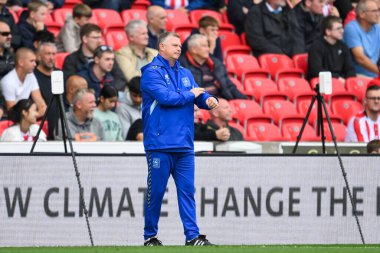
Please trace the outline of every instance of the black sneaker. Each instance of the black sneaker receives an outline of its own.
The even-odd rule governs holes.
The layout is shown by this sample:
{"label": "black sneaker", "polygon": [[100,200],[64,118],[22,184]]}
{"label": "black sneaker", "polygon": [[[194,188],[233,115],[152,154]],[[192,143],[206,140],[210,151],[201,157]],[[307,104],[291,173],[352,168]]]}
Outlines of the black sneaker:
{"label": "black sneaker", "polygon": [[159,240],[158,240],[157,236],[153,236],[155,237],[152,237],[144,241],[144,246],[163,246],[162,242]]}
{"label": "black sneaker", "polygon": [[190,241],[186,241],[185,245],[188,246],[192,245],[193,246],[204,246],[215,245],[211,243],[207,240],[205,235],[199,235],[199,236],[195,238]]}

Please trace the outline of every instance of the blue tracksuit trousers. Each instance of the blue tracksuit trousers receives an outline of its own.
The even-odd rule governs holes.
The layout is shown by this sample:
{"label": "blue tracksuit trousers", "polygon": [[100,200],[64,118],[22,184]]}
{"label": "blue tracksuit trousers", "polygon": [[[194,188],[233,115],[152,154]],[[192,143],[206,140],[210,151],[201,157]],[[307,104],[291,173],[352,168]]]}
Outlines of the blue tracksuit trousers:
{"label": "blue tracksuit trousers", "polygon": [[194,195],[195,191],[194,184],[194,151],[182,152],[164,152],[160,151],[147,151],[146,155],[148,166],[147,189],[145,204],[145,219],[144,236],[145,240],[153,236],[156,236],[158,232],[158,224],[162,202],[165,192],[170,174],[173,176],[176,185],[179,209],[179,213],[183,224],[186,240],[190,240],[193,239],[199,235],[199,229],[196,222],[196,208]]}

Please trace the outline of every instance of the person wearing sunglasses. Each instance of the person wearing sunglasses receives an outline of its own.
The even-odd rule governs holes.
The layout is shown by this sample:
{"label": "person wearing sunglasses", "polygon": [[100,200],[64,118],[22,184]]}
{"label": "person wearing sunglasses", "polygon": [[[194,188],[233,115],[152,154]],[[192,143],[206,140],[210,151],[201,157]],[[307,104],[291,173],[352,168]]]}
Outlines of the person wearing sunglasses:
{"label": "person wearing sunglasses", "polygon": [[349,122],[347,126],[346,133],[345,142],[368,142],[375,139],[380,139],[380,119],[379,115],[380,111],[380,80],[376,79],[372,79],[368,84],[364,100],[364,105],[365,109],[353,117]]}
{"label": "person wearing sunglasses", "polygon": [[94,61],[88,64],[87,68],[79,72],[78,75],[82,76],[88,82],[88,87],[95,91],[96,102],[99,100],[100,92],[104,86],[109,85],[115,86],[114,79],[111,73],[111,71],[114,65],[115,55],[112,47],[104,45],[101,45],[95,49],[94,54]]}

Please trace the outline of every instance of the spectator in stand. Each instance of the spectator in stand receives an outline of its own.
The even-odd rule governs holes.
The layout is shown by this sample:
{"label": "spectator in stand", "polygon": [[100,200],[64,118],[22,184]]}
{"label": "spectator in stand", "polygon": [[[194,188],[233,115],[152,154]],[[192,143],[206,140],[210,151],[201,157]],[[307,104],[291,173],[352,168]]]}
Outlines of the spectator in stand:
{"label": "spectator in stand", "polygon": [[[67,76],[71,75],[76,74],[82,70],[82,69],[87,68],[88,63],[93,62],[95,49],[101,45],[102,41],[102,37],[101,28],[94,24],[89,23],[85,25],[81,28],[81,45],[79,49],[66,57],[63,66],[63,70]],[[120,91],[124,91],[127,82],[122,71],[116,61],[112,69],[111,74],[114,79],[114,84],[116,88]]]}
{"label": "spectator in stand", "polygon": [[94,118],[98,119],[101,123],[103,127],[105,136],[104,137],[104,141],[123,141],[125,138],[122,137],[122,126],[119,117],[116,113],[112,111],[115,107],[118,97],[118,92],[116,88],[108,85],[103,87],[100,92],[99,102],[98,106],[94,111]]}
{"label": "spectator in stand", "polygon": [[247,42],[255,56],[267,53],[285,54],[291,57],[292,55],[306,52],[303,33],[299,25],[294,11],[287,5],[285,0],[265,0],[259,4],[252,7],[247,15],[245,26],[245,30]]}
{"label": "spectator in stand", "polygon": [[[15,105],[10,112],[10,118],[14,123],[14,125],[6,129],[3,133],[1,137],[1,141],[8,142],[34,141],[38,130],[40,126],[36,124],[37,120],[37,107],[33,100],[29,99],[20,99]],[[38,140],[42,141],[46,141],[46,137],[45,133],[41,130]]]}
{"label": "spectator in stand", "polygon": [[53,34],[47,30],[42,30],[44,31],[39,31],[35,33],[34,40],[33,44],[36,49],[38,49],[39,45],[46,42],[52,43],[56,43],[55,42],[54,34]]}
{"label": "spectator in stand", "polygon": [[131,9],[132,3],[136,1],[134,0],[83,0],[83,3],[89,5],[91,8],[96,9],[111,9],[120,12],[123,10],[127,9]]}
{"label": "spectator in stand", "polygon": [[200,112],[199,108],[195,105],[194,106],[194,139],[200,141],[227,141],[230,137],[230,133],[229,128],[225,127],[222,127],[216,130],[206,125],[199,121],[200,116]]}
{"label": "spectator in stand", "polygon": [[64,102],[65,110],[67,113],[72,105],[73,98],[76,92],[81,89],[85,89],[88,88],[88,85],[86,80],[82,77],[78,75],[72,75],[67,79],[66,84],[65,95]]}
{"label": "spectator in stand", "polygon": [[[201,34],[206,36],[208,40],[210,55],[215,57],[219,59],[219,60],[223,62],[224,60],[222,50],[220,37],[219,39],[218,35],[219,29],[219,25],[218,21],[214,18],[210,16],[203,16],[199,21],[199,29],[192,30],[192,34]],[[182,49],[182,53],[185,54],[188,50],[187,41],[188,43],[189,37],[183,44]]]}
{"label": "spectator in stand", "polygon": [[129,130],[130,126],[137,120],[142,118],[142,100],[140,87],[141,77],[135,77],[131,79],[128,85],[129,89],[127,93],[125,93],[125,100],[119,103],[115,110],[119,117],[121,121],[123,128],[123,138],[125,139]]}
{"label": "spectator in stand", "polygon": [[[7,23],[0,21],[0,79],[2,78],[10,71],[14,68],[15,64],[14,56],[13,51],[11,47],[11,41],[12,35],[10,31],[10,29]],[[4,98],[2,94],[0,94],[0,119],[3,117],[4,113]]]}
{"label": "spectator in stand", "polygon": [[346,78],[355,77],[356,73],[351,56],[350,51],[346,45],[342,40],[343,36],[343,26],[342,21],[339,17],[329,16],[323,20],[322,24],[324,36],[316,40],[311,46],[308,53],[308,78],[311,79],[319,76],[319,72],[324,71],[329,71],[332,73],[332,77],[340,79],[344,84]]}
{"label": "spectator in stand", "polygon": [[376,140],[373,140],[367,143],[367,153],[370,154],[380,154],[380,140],[378,139],[374,139]]}
{"label": "spectator in stand", "polygon": [[[27,7],[28,3],[34,0],[9,0],[8,2],[8,6],[12,6],[13,11],[17,11],[23,8],[23,7]],[[45,3],[50,13],[53,9],[56,9],[61,8],[64,4],[65,0],[48,0],[50,1],[44,0],[40,0],[40,1]]]}
{"label": "spectator in stand", "polygon": [[[71,134],[71,138],[77,141],[102,141],[105,137],[104,130],[100,121],[93,117],[93,113],[96,107],[94,92],[90,89],[80,89],[75,93],[72,101],[73,105],[66,114],[67,121],[69,130]],[[57,139],[62,139],[62,129],[58,127],[58,134]]]}
{"label": "spectator in stand", "polygon": [[142,119],[138,119],[133,123],[129,129],[126,140],[131,141],[143,141],[143,124]]}
{"label": "spectator in stand", "polygon": [[15,21],[13,16],[6,5],[7,4],[7,0],[0,0],[0,20],[1,22],[5,22],[9,27],[12,34],[12,47],[16,49],[20,46],[21,41],[21,37],[18,31],[18,28]]}
{"label": "spectator in stand", "polygon": [[231,24],[233,24],[236,29],[236,33],[240,35],[240,34],[244,32],[244,25],[246,17],[250,9],[254,4],[254,1],[250,0],[234,0],[232,1],[228,1],[227,10],[228,19]]}
{"label": "spectator in stand", "polygon": [[46,30],[45,22],[46,16],[48,11],[46,3],[45,3],[40,0],[31,0],[28,5],[28,10],[21,13],[20,19],[18,25],[19,32],[21,36],[21,46],[30,48],[30,49],[34,50],[36,49],[33,44],[34,38],[36,32]]}
{"label": "spectator in stand", "polygon": [[303,0],[297,4],[294,8],[299,25],[301,29],[305,43],[306,49],[308,49],[315,40],[321,37],[323,33],[322,29],[323,11],[325,5],[326,7],[327,0]]}
{"label": "spectator in stand", "polygon": [[147,25],[144,21],[140,20],[131,20],[125,28],[129,43],[128,45],[123,47],[116,52],[116,60],[124,74],[125,78],[129,81],[134,77],[141,76],[141,68],[152,61],[155,56],[157,56],[158,52],[157,50],[147,47],[149,40]]}
{"label": "spectator in stand", "polygon": [[73,7],[72,16],[66,17],[65,24],[62,28],[57,38],[57,47],[59,52],[69,52],[71,53],[78,50],[80,46],[81,42],[80,31],[81,27],[89,22],[92,15],[92,11],[90,7],[84,4],[78,4]]}
{"label": "spectator in stand", "polygon": [[239,91],[229,78],[226,68],[223,63],[211,55],[210,57],[208,40],[206,36],[199,34],[193,34],[188,41],[188,52],[182,55],[180,59],[181,65],[191,71],[197,84],[206,90],[211,95],[222,97],[228,100],[235,99],[244,99],[248,98]]}
{"label": "spectator in stand", "polygon": [[350,22],[345,28],[344,35],[344,39],[354,58],[354,65],[358,75],[373,78],[379,74],[379,67],[376,65],[379,59],[380,49],[380,27],[378,23],[379,21],[379,9],[377,3],[373,0],[362,0],[356,5],[357,20]]}
{"label": "spectator in stand", "polygon": [[86,79],[89,88],[95,91],[96,102],[99,100],[100,92],[103,87],[109,85],[114,86],[114,79],[111,73],[114,64],[115,58],[115,54],[112,47],[104,45],[100,45],[95,51],[94,54],[94,61],[88,64],[87,68],[84,69],[77,74],[81,76]]}
{"label": "spectator in stand", "polygon": [[148,27],[148,32],[149,40],[148,47],[155,49],[157,49],[157,46],[158,36],[166,31],[167,17],[166,11],[162,7],[153,5],[148,8],[146,16],[147,17]]}
{"label": "spectator in stand", "polygon": [[227,100],[223,99],[219,99],[219,106],[210,112],[211,115],[211,119],[207,121],[206,126],[207,124],[207,128],[215,131],[226,128],[229,130],[229,134],[224,133],[224,135],[229,135],[229,138],[225,141],[244,141],[244,138],[240,131],[228,125],[228,121],[232,121],[232,110],[230,105]]}
{"label": "spectator in stand", "polygon": [[[48,105],[53,96],[52,92],[51,79],[51,75],[54,70],[59,70],[55,66],[56,57],[57,49],[54,43],[48,42],[42,42],[37,49],[37,56],[38,66],[35,68],[34,73],[37,79],[42,97],[46,105]],[[50,108],[47,115],[48,129],[48,140],[53,140],[55,135],[54,132],[58,122],[59,112],[58,104],[56,100],[53,100]]]}
{"label": "spectator in stand", "polygon": [[0,82],[3,95],[5,99],[5,105],[8,110],[14,106],[19,100],[23,99],[27,99],[31,96],[33,100],[36,104],[38,109],[38,118],[44,115],[46,109],[46,105],[42,97],[37,80],[33,72],[36,66],[36,58],[35,54],[31,49],[25,48],[21,48],[17,50],[15,58],[15,68],[2,78]]}
{"label": "spectator in stand", "polygon": [[364,105],[365,109],[352,118],[347,125],[345,142],[368,142],[372,140],[380,138],[380,119],[379,115],[380,109],[380,81],[375,79],[368,84],[364,100]]}
{"label": "spectator in stand", "polygon": [[187,13],[193,10],[200,9],[210,9],[218,11],[220,11],[222,14],[225,10],[225,1],[221,0],[186,0],[188,1],[182,0],[150,0],[150,1],[152,5],[156,5],[166,9],[177,9],[183,11]]}

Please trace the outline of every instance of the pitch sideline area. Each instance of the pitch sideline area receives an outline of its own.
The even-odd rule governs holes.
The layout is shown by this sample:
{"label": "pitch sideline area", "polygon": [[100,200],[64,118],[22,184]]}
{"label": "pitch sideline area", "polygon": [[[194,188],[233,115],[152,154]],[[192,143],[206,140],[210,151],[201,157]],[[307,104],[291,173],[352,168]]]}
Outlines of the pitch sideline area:
{"label": "pitch sideline area", "polygon": [[258,245],[252,246],[220,246],[198,247],[173,246],[155,247],[106,247],[6,247],[0,248],[0,253],[68,253],[66,252],[75,253],[111,253],[115,252],[120,253],[125,252],[148,253],[152,252],[157,253],[215,253],[246,253],[250,252],[259,253],[357,253],[374,253],[380,252],[380,244],[374,245],[282,245],[262,246]]}

